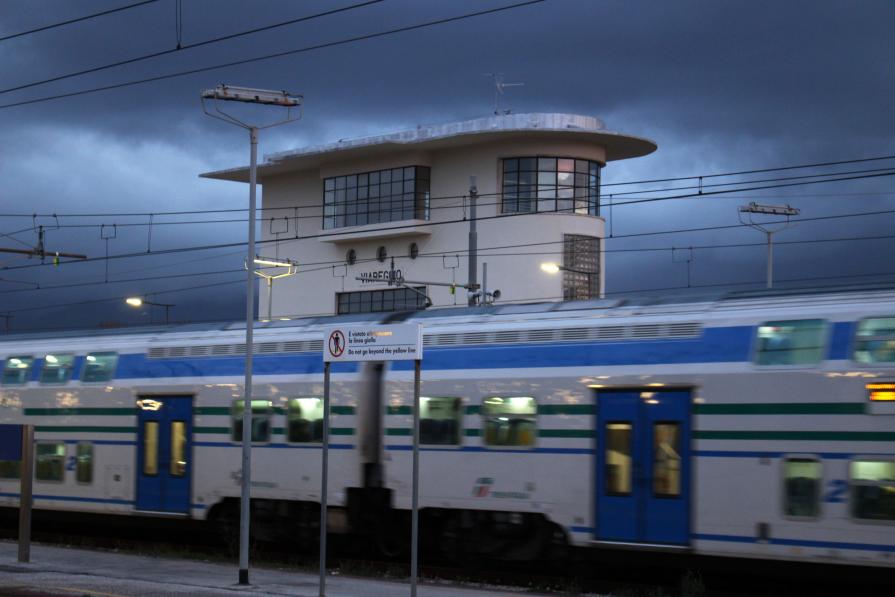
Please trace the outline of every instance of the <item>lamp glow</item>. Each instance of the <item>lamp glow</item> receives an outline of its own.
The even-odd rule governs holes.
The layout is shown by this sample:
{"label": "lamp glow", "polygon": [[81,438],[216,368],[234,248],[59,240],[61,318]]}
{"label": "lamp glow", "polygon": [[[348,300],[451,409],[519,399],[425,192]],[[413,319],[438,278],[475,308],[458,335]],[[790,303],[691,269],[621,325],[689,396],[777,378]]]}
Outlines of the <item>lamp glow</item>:
{"label": "lamp glow", "polygon": [[143,300],[139,297],[128,297],[125,302],[129,305],[133,307],[138,307],[142,306],[143,302]]}
{"label": "lamp glow", "polygon": [[546,273],[555,274],[559,272],[560,268],[558,264],[550,262],[545,262],[540,265],[540,269]]}

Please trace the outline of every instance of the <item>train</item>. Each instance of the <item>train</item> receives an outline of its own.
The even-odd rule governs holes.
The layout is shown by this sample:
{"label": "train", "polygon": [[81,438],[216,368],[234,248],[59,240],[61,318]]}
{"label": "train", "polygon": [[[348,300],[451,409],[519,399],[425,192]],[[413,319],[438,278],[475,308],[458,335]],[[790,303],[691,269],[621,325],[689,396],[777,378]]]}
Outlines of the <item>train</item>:
{"label": "train", "polygon": [[[323,409],[323,330],[333,325],[415,323],[423,328],[420,416],[420,529],[423,545],[459,560],[503,559],[525,561],[561,560],[571,547],[616,547],[722,556],[894,567],[895,559],[895,288],[866,287],[790,292],[745,292],[691,299],[626,298],[363,314],[258,322],[255,332],[252,401],[245,405],[243,381],[246,346],[244,323],[188,324],[75,332],[9,334],[0,338],[0,422],[35,425],[34,506],[42,510],[205,520],[229,538],[238,532],[242,434],[252,433],[252,538],[316,545],[320,522]],[[332,364],[327,532],[363,538],[379,552],[396,554],[408,548],[411,506],[413,367],[409,362]],[[0,506],[17,507],[21,467],[17,461],[0,461]],[[242,429],[243,409],[251,408],[251,430]]]}

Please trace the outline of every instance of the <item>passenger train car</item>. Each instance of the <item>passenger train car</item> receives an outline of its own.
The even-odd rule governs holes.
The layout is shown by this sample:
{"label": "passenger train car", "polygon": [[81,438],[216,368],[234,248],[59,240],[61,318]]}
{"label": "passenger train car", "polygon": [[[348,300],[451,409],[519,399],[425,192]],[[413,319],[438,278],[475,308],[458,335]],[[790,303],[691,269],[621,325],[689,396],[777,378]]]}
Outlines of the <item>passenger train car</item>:
{"label": "passenger train car", "polygon": [[[895,290],[866,289],[831,292],[744,294],[693,302],[611,300],[436,310],[260,323],[256,333],[252,421],[253,534],[260,539],[297,539],[316,546],[320,494],[322,419],[322,329],[335,323],[409,322],[423,324],[420,486],[422,537],[451,556],[533,559],[561,555],[565,546],[602,544],[688,551],[702,554],[891,566],[895,563]],[[228,533],[237,527],[243,399],[244,328],[234,325],[191,325],[75,333],[7,335],[1,339],[0,422],[36,425],[35,507],[41,509],[208,519]],[[399,363],[333,364],[328,526],[331,533],[354,533],[374,539],[381,550],[400,549],[408,536],[411,478],[412,365]],[[0,461],[0,506],[17,505],[19,463]]]}

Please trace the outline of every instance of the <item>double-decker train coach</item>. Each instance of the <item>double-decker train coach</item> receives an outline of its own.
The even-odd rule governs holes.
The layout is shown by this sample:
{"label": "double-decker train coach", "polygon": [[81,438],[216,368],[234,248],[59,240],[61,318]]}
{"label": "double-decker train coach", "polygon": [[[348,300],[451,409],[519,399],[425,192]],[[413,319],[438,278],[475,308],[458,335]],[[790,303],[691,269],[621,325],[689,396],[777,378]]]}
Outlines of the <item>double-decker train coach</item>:
{"label": "double-decker train coach", "polygon": [[[261,540],[300,540],[315,547],[319,515],[323,418],[322,337],[324,327],[338,323],[414,322],[423,325],[420,494],[421,536],[450,557],[528,559],[562,556],[564,546],[615,545],[729,556],[895,566],[895,290],[869,287],[818,292],[741,294],[690,302],[622,299],[372,314],[261,323],[256,332],[253,398],[249,406],[243,399],[244,329],[241,324],[179,325],[141,329],[6,335],[1,341],[0,422],[35,425],[34,507],[122,516],[163,516],[206,519],[228,534],[237,529],[242,433],[252,433],[253,535]],[[332,371],[328,531],[363,535],[385,552],[403,549],[409,536],[413,370],[409,363],[334,363]],[[17,506],[19,463],[0,460],[0,506]],[[242,429],[243,408],[251,408],[252,429]]]}

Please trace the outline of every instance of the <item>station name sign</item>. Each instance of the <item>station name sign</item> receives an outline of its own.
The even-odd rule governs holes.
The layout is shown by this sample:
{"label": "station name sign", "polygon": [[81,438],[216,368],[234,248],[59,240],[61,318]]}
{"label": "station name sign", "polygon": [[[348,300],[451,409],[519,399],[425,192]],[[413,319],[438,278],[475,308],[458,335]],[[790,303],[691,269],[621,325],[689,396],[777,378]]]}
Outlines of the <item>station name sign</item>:
{"label": "station name sign", "polygon": [[421,360],[423,355],[422,326],[418,324],[401,324],[399,325],[356,325],[332,326],[324,329],[323,362],[376,361]]}

